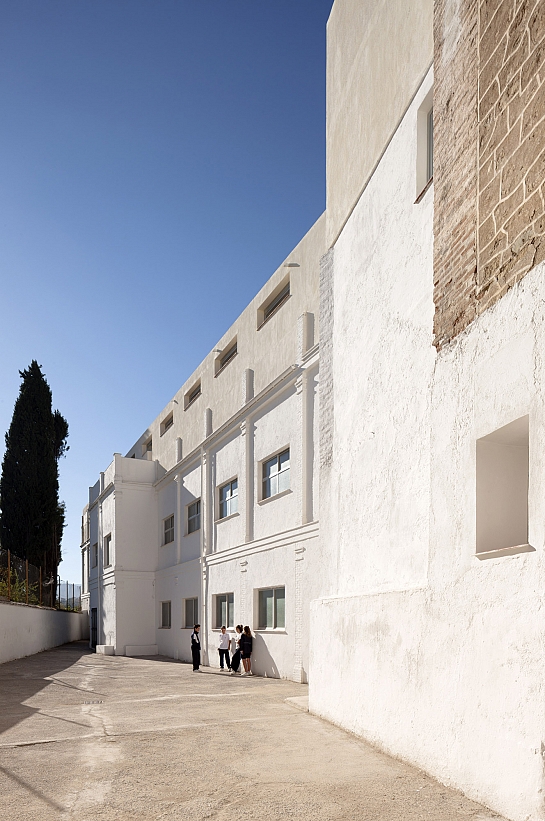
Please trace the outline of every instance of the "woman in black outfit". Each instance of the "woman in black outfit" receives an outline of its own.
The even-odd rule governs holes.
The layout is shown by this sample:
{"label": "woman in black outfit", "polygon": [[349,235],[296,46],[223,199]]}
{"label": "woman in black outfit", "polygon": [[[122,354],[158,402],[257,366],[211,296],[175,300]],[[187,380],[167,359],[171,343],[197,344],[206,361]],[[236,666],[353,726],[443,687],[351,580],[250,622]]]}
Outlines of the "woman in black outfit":
{"label": "woman in black outfit", "polygon": [[239,670],[240,663],[241,657],[241,638],[243,634],[243,625],[236,625],[236,633],[233,641],[235,645],[233,654],[231,660],[231,675],[237,675]]}
{"label": "woman in black outfit", "polygon": [[241,675],[253,675],[251,668],[251,659],[253,640],[249,626],[245,626],[239,642],[241,649],[242,661],[245,672]]}

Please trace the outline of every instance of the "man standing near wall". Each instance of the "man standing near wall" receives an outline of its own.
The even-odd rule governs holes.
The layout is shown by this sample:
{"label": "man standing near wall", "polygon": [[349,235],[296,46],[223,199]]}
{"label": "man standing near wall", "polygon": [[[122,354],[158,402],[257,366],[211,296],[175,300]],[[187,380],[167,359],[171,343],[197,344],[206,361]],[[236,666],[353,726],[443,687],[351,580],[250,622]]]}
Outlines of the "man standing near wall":
{"label": "man standing near wall", "polygon": [[193,671],[199,671],[200,665],[200,653],[201,649],[200,644],[200,638],[199,634],[200,628],[200,624],[197,624],[194,626],[194,630],[191,636],[191,646],[193,666]]}

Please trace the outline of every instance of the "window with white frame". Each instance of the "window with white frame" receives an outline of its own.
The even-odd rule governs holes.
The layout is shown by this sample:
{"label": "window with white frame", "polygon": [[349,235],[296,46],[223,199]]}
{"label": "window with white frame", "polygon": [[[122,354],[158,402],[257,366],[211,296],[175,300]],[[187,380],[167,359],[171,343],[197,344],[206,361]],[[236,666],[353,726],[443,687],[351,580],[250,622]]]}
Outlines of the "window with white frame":
{"label": "window with white frame", "polygon": [[235,478],[219,488],[219,519],[223,519],[237,512],[238,512],[238,480]]}
{"label": "window with white frame", "polygon": [[234,593],[227,593],[223,594],[215,595],[215,612],[214,610],[215,619],[214,628],[219,629],[223,626],[230,628],[234,628]]}
{"label": "window with white frame", "polygon": [[201,526],[200,521],[200,515],[201,503],[199,499],[187,506],[187,533],[188,535],[199,530]]}
{"label": "window with white frame", "polygon": [[289,448],[262,463],[262,499],[267,499],[276,495],[290,488],[290,453]]}
{"label": "window with white frame", "polygon": [[167,629],[171,628],[171,601],[161,601],[161,628],[165,629],[166,627]]}
{"label": "window with white frame", "polygon": [[277,587],[275,588],[258,590],[258,629],[263,630],[285,629],[285,587]]}
{"label": "window with white frame", "polygon": [[188,598],[184,600],[184,626],[188,628],[192,627],[199,622],[198,607],[198,597]]}
{"label": "window with white frame", "polygon": [[110,533],[104,537],[103,548],[103,555],[104,567],[110,566],[112,563],[112,554],[111,545],[112,537]]}
{"label": "window with white frame", "polygon": [[94,543],[92,546],[91,563],[92,568],[93,568],[97,567],[98,563],[98,543]]}
{"label": "window with white frame", "polygon": [[163,524],[163,545],[166,545],[174,541],[174,514],[164,519]]}

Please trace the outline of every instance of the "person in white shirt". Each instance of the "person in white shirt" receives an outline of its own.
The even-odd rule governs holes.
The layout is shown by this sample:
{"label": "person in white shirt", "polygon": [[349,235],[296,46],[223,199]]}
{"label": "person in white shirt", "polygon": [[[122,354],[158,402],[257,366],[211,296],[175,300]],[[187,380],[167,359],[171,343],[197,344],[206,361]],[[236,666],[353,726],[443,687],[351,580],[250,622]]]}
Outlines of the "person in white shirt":
{"label": "person in white shirt", "polygon": [[226,631],[226,627],[222,626],[219,636],[219,648],[218,646],[220,661],[220,668],[224,671],[224,660],[227,664],[227,669],[231,670],[231,665],[229,649],[230,647],[230,634]]}

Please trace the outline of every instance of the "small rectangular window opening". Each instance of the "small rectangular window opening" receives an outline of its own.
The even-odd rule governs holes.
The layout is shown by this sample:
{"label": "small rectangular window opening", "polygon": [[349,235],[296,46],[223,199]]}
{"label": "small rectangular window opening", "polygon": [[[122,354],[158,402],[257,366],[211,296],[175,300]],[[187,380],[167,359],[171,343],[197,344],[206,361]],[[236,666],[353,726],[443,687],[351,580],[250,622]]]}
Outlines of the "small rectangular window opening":
{"label": "small rectangular window opening", "polygon": [[184,626],[187,628],[192,628],[195,624],[199,622],[198,611],[198,598],[189,598],[184,600]]}
{"label": "small rectangular window opening", "polygon": [[234,359],[238,352],[236,339],[232,344],[225,349],[216,359],[216,376]]}
{"label": "small rectangular window opening", "polygon": [[238,512],[238,481],[236,478],[219,488],[219,519],[225,518]]}
{"label": "small rectangular window opening", "polygon": [[165,629],[166,627],[167,629],[171,628],[171,601],[162,601],[161,604],[161,628]]}
{"label": "small rectangular window opening", "polygon": [[110,566],[112,562],[111,549],[111,543],[112,537],[110,533],[104,537],[103,557],[104,561],[104,567]]}
{"label": "small rectangular window opening", "polygon": [[228,628],[234,628],[234,593],[226,593],[215,596],[215,628],[218,629],[225,625]]}
{"label": "small rectangular window opening", "polygon": [[285,629],[285,587],[279,587],[270,589],[260,590],[259,594],[258,609],[259,607],[258,629],[262,630],[273,629]]}
{"label": "small rectangular window opening", "polygon": [[161,436],[169,430],[173,425],[173,412],[171,412],[163,421],[161,424]]}
{"label": "small rectangular window opening", "polygon": [[185,394],[184,399],[184,409],[186,410],[201,394],[201,382],[199,381],[192,389]]}
{"label": "small rectangular window opening", "polygon": [[199,530],[200,530],[200,506],[201,508],[200,500],[198,500],[188,505],[187,510],[187,531],[188,535]]}
{"label": "small rectangular window opening", "polygon": [[163,523],[164,527],[163,536],[164,534],[163,545],[165,545],[174,542],[174,514],[165,519]]}
{"label": "small rectangular window opening", "polygon": [[528,543],[529,438],[529,417],[525,416],[477,440],[476,445],[476,556],[483,558],[532,551],[533,549]]}
{"label": "small rectangular window opening", "polygon": [[433,178],[434,144],[433,99],[433,88],[431,88],[422,102],[417,113],[416,154],[416,202],[418,203],[428,189]]}
{"label": "small rectangular window opening", "polygon": [[92,568],[93,568],[97,567],[98,563],[98,543],[96,543],[92,545],[91,563]]}
{"label": "small rectangular window opening", "polygon": [[262,499],[266,499],[272,497],[289,489],[290,485],[290,453],[289,448],[263,463]]}
{"label": "small rectangular window opening", "polygon": [[291,295],[290,282],[289,278],[282,282],[259,308],[257,312],[257,325],[258,329],[284,305]]}
{"label": "small rectangular window opening", "polygon": [[427,118],[427,183],[431,180],[433,176],[434,139],[433,118],[433,106],[428,113]]}

